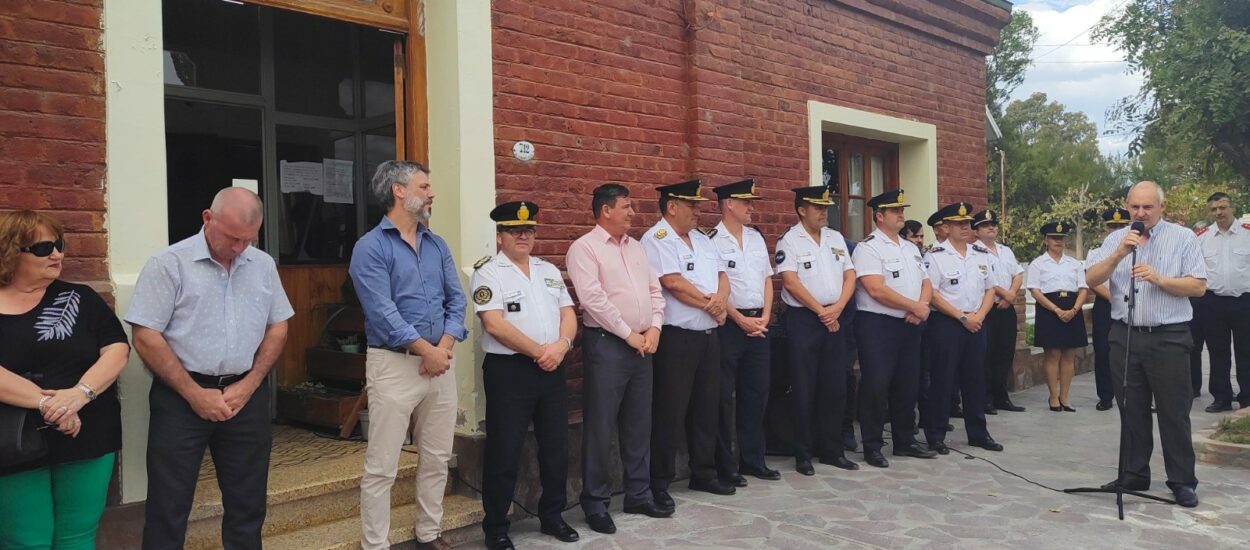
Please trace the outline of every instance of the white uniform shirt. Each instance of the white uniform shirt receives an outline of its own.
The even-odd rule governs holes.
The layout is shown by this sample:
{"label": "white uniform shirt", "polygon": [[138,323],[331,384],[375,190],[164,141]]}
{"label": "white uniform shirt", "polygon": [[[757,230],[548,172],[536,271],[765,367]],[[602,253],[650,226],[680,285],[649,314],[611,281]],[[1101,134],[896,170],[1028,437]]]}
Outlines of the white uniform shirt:
{"label": "white uniform shirt", "polygon": [[947,240],[933,246],[925,257],[928,274],[935,292],[939,294],[955,308],[963,312],[977,311],[981,307],[983,295],[992,285],[989,265],[993,260],[988,251],[977,243],[967,245],[966,256],[961,256]]}
{"label": "white uniform shirt", "polygon": [[1220,231],[1217,225],[1208,226],[1198,236],[1205,261],[1207,274],[1207,289],[1218,295],[1235,297],[1250,291],[1250,225],[1234,222],[1227,231]]}
{"label": "white uniform shirt", "polygon": [[764,290],[774,272],[769,260],[766,242],[760,232],[750,227],[743,227],[742,246],[739,246],[738,240],[727,230],[722,222],[716,226],[716,231],[711,239],[721,261],[721,267],[727,274],[730,284],[730,306],[739,309],[758,309],[764,307]]}
{"label": "white uniform shirt", "polygon": [[[792,227],[778,242],[775,258],[778,273],[796,272],[801,283],[817,302],[825,306],[835,304],[841,297],[844,276],[843,272],[854,268],[845,239],[838,231],[826,227],[821,229],[821,239],[819,243],[815,242],[800,223]],[[783,288],[782,299],[788,306],[800,308],[806,307]]]}
{"label": "white uniform shirt", "polygon": [[[528,337],[540,345],[556,342],[560,337],[560,308],[574,306],[559,269],[555,265],[536,257],[530,257],[530,274],[528,278],[502,251],[488,260],[475,270],[471,278],[472,297],[476,313],[497,310],[503,311],[504,319]],[[483,332],[482,347],[488,353],[511,355],[518,352],[505,346],[488,333]]]}
{"label": "white uniform shirt", "polygon": [[[992,284],[1005,290],[1009,290],[1014,277],[1024,272],[1024,268],[1020,265],[1012,249],[1001,243],[995,242],[995,249],[985,247],[995,261],[991,263],[991,278]],[[995,303],[1001,302],[1001,297],[996,294],[994,298]]]}
{"label": "white uniform shirt", "polygon": [[[920,250],[912,243],[900,237],[896,243],[878,229],[871,234],[855,248],[852,256],[858,278],[868,275],[883,275],[885,286],[912,300],[920,300],[923,282],[928,277]],[[858,311],[877,313],[903,319],[907,312],[889,307],[874,299],[863,286],[858,285],[855,297]]]}
{"label": "white uniform shirt", "polygon": [[1088,288],[1084,272],[1084,263],[1065,254],[1056,262],[1048,253],[1044,253],[1032,261],[1028,268],[1026,289],[1037,289],[1044,294],[1063,291],[1075,293],[1081,289]]}
{"label": "white uniform shirt", "polygon": [[[1152,236],[1137,250],[1137,263],[1150,265],[1162,276],[1175,278],[1184,277],[1207,279],[1206,267],[1197,238],[1191,230],[1167,221],[1159,221],[1152,230]],[[1133,322],[1134,326],[1154,326],[1192,321],[1193,313],[1189,298],[1168,293],[1156,285],[1139,280],[1136,284],[1137,295]],[[1131,281],[1131,256],[1125,258],[1117,264],[1109,279],[1113,319],[1127,323],[1128,305],[1127,299]],[[1108,235],[1101,246],[1087,257],[1086,266],[1092,266],[1113,255],[1130,228],[1122,228]]]}
{"label": "white uniform shirt", "polygon": [[[647,231],[641,240],[649,265],[658,277],[678,273],[703,294],[712,294],[717,291],[719,283],[719,273],[723,271],[719,257],[710,239],[700,231],[691,230],[688,235],[692,246],[688,246],[664,218]],[[688,330],[708,330],[718,327],[716,319],[700,308],[694,307],[681,302],[666,289],[662,291],[665,299],[664,323]]]}

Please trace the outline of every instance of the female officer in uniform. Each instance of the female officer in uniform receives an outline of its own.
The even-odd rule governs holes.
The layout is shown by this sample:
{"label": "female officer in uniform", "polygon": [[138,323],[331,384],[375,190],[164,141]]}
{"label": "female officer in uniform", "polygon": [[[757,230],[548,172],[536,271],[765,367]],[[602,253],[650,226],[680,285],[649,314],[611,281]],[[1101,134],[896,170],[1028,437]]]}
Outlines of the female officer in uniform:
{"label": "female officer in uniform", "polygon": [[1053,222],[1043,225],[1040,231],[1045,237],[1045,252],[1030,263],[1027,274],[1027,287],[1036,301],[1035,346],[1044,348],[1044,363],[1049,391],[1049,406],[1051,411],[1076,412],[1070,405],[1069,390],[1073,376],[1076,350],[1087,346],[1087,335],[1081,307],[1085,303],[1089,291],[1085,281],[1082,262],[1064,254],[1065,240],[1073,225],[1063,222]]}

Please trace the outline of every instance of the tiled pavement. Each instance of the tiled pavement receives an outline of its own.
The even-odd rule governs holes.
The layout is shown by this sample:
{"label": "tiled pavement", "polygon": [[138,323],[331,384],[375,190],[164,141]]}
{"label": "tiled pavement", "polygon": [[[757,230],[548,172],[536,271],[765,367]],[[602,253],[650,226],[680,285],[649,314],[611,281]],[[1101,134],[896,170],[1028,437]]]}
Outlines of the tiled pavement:
{"label": "tiled pavement", "polygon": [[[512,535],[519,548],[623,548],[692,547],[817,549],[822,548],[1195,548],[1208,549],[1242,547],[1250,540],[1250,470],[1198,464],[1200,507],[1188,509],[1126,497],[1126,521],[1117,521],[1113,495],[1065,495],[1031,485],[981,460],[967,459],[956,452],[933,461],[892,457],[889,469],[878,469],[862,464],[862,454],[850,455],[862,468],[852,473],[817,464],[814,478],[797,475],[789,458],[770,457],[770,466],[784,471],[782,481],[766,482],[751,478],[750,486],[727,498],[673,487],[678,510],[671,520],[621,514],[619,496],[611,510],[619,530],[613,537],[590,532],[578,508],[564,515],[583,537],[579,544],[563,544],[539,533],[536,518],[513,523]],[[1046,388],[1036,387],[1012,396],[1029,411],[989,416],[991,434],[1007,448],[1001,454],[968,447],[959,419],[948,441],[956,449],[987,458],[1034,481],[1057,488],[1098,485],[1115,478],[1118,423],[1115,411],[1096,412],[1092,373],[1076,377],[1072,392],[1076,413],[1055,413],[1046,409]],[[1192,415],[1194,429],[1209,427],[1220,417],[1202,411],[1211,398],[1196,399]],[[1162,455],[1157,445],[1151,471],[1163,476]],[[1151,492],[1170,497],[1162,479],[1156,479]]]}

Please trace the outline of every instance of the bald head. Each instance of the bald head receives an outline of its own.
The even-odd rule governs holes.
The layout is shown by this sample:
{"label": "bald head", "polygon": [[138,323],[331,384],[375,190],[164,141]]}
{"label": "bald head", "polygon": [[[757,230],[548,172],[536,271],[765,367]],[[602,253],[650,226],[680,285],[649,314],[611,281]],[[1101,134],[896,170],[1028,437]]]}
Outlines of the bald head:
{"label": "bald head", "polygon": [[1164,191],[1158,184],[1152,181],[1140,181],[1131,187],[1125,201],[1125,206],[1129,211],[1134,221],[1141,221],[1147,228],[1151,228],[1161,220],[1166,202]]}
{"label": "bald head", "polygon": [[227,187],[218,192],[211,203],[210,210],[214,217],[227,217],[246,225],[259,225],[263,219],[263,205],[258,195],[250,190],[239,187]]}

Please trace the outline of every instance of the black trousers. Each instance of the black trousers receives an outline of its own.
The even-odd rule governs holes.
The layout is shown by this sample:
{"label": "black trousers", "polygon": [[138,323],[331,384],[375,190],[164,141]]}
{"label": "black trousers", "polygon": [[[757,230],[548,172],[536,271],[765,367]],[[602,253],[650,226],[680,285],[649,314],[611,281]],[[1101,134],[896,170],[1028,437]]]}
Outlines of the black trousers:
{"label": "black trousers", "polygon": [[203,420],[180,395],[158,379],[154,379],[149,396],[151,416],[148,435],[147,464],[148,486],[142,547],[146,550],[162,550],[184,547],[188,519],[205,450],[210,450],[216,471],[224,509],[222,524],[222,547],[228,550],[262,548],[261,530],[265,519],[267,484],[272,436],[269,412],[269,388],[267,380],[258,387],[246,405],[231,419],[221,422]]}
{"label": "black trousers", "polygon": [[568,466],[568,431],[567,396],[564,367],[548,372],[542,370],[533,359],[520,354],[512,355],[487,354],[483,363],[483,376],[486,399],[486,439],[483,466],[483,530],[488,536],[507,533],[510,524],[507,515],[515,490],[520,453],[532,419],[537,447],[537,453],[542,492],[538,505],[538,514],[543,525],[559,521],[567,500],[565,491]]}
{"label": "black trousers", "polygon": [[1100,402],[1111,402],[1115,396],[1112,386],[1111,368],[1109,354],[1109,334],[1112,322],[1110,309],[1111,305],[1109,301],[1096,297],[1092,312],[1092,340],[1095,357],[1094,370],[1097,396]]}
{"label": "black trousers", "polygon": [[989,437],[984,411],[985,383],[985,371],[984,366],[986,339],[984,328],[976,333],[969,332],[958,320],[934,311],[928,321],[932,328],[929,334],[929,349],[932,354],[930,395],[922,418],[928,443],[944,442],[947,433],[945,427],[949,420],[951,392],[957,387],[962,393],[964,404],[963,408],[965,428],[969,440],[977,440]]}
{"label": "black trousers", "polygon": [[623,340],[599,328],[586,327],[583,333],[582,344],[584,364],[583,375],[584,416],[582,450],[583,486],[580,497],[581,506],[586,516],[607,512],[612,495],[608,469],[611,465],[611,437],[617,431],[626,506],[654,502],[649,487],[649,469],[651,432],[653,356],[641,356]]}
{"label": "black trousers", "polygon": [[719,378],[721,368],[719,339],[716,330],[698,331],[667,325],[663,329],[661,339],[654,360],[654,382],[651,442],[650,484],[652,489],[665,490],[676,477],[676,456],[684,437],[687,447],[692,479],[706,480],[715,479],[717,475],[715,460],[721,390]]}
{"label": "black trousers", "polygon": [[764,459],[766,447],[764,431],[764,419],[770,387],[770,338],[748,337],[736,323],[729,321],[718,329],[721,361],[720,381],[719,426],[716,450],[716,467],[720,477],[728,477],[738,473],[740,464],[759,469],[766,467]]}
{"label": "black trousers", "polygon": [[[1210,358],[1211,367],[1209,383],[1210,391],[1216,401],[1225,402],[1237,401],[1243,406],[1250,406],[1250,292],[1236,297],[1222,296],[1209,292],[1203,298],[1203,315],[1196,320],[1201,323],[1201,329]],[[1234,348],[1236,355],[1236,370],[1239,390],[1234,396],[1231,380]]]}
{"label": "black trousers", "polygon": [[884,444],[882,433],[886,418],[890,418],[893,442],[896,449],[916,442],[913,432],[916,389],[921,358],[920,353],[921,326],[907,324],[903,319],[875,313],[859,311],[856,318],[856,333],[873,337],[863,339],[859,344],[861,370],[859,412],[861,435],[865,451],[881,449]]}
{"label": "black trousers", "polygon": [[[1202,378],[1202,354],[1205,343],[1204,320],[1207,316],[1205,296],[1195,298],[1190,298],[1191,307],[1193,311],[1193,319],[1189,324],[1191,336],[1193,343],[1189,359],[1191,383],[1194,397],[1201,396]],[[1208,382],[1210,392],[1214,394]]]}
{"label": "black trousers", "polygon": [[1115,322],[1110,333],[1111,365],[1123,365],[1128,354],[1127,391],[1122,389],[1125,375],[1121,368],[1111,368],[1121,421],[1120,451],[1124,465],[1124,481],[1151,480],[1149,461],[1153,451],[1153,420],[1150,410],[1152,396],[1156,408],[1168,486],[1174,488],[1179,486],[1196,487],[1195,456],[1191,438],[1190,412],[1192,405],[1191,387],[1188,383],[1188,358],[1192,342],[1188,327],[1184,324],[1148,333],[1133,330],[1130,343],[1127,324]]}
{"label": "black trousers", "polygon": [[799,460],[810,460],[814,452],[822,457],[832,458],[843,455],[841,435],[846,395],[845,341],[842,331],[830,333],[815,314],[808,309],[791,307],[785,314],[791,373],[790,377],[794,404],[794,439],[795,457]]}
{"label": "black trousers", "polygon": [[1000,309],[996,306],[991,308],[985,321],[983,329],[986,333],[987,347],[985,363],[987,376],[987,397],[992,404],[1004,404],[1009,400],[1008,385],[1012,374],[1018,329],[1016,308],[1012,305],[1004,309]]}

